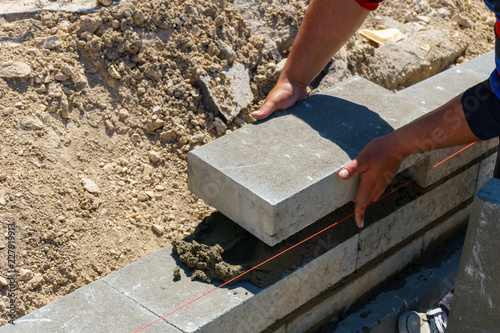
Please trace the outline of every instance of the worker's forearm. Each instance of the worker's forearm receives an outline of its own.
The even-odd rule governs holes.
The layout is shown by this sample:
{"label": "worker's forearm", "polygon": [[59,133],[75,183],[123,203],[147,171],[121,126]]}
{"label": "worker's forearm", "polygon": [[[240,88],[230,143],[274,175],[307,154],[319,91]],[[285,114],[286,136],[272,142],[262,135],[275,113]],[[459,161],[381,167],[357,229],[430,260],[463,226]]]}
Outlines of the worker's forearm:
{"label": "worker's forearm", "polygon": [[400,154],[404,157],[414,153],[435,149],[449,147],[471,143],[479,140],[470,129],[468,124],[465,118],[461,102],[462,95],[459,95],[443,106],[421,117],[390,134]]}
{"label": "worker's forearm", "polygon": [[318,75],[331,58],[345,43],[356,31],[364,21],[369,11],[363,8],[354,0],[312,0],[308,8],[301,27],[295,41],[288,59],[283,71],[280,79],[285,79],[291,81],[300,86],[305,87]]}

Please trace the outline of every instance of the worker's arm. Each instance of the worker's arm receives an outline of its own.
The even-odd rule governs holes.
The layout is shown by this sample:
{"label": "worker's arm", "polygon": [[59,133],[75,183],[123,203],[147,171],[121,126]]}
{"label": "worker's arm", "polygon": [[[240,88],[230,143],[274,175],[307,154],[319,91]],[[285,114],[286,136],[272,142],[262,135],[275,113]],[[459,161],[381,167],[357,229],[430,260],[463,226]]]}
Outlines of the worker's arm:
{"label": "worker's arm", "polygon": [[321,71],[332,57],[358,29],[370,11],[359,5],[356,0],[311,0],[302,24],[283,70],[275,87],[268,95],[262,107],[251,115],[258,119],[264,119],[275,111],[290,107],[307,96],[306,87]]}
{"label": "worker's arm", "polygon": [[425,115],[389,134],[372,140],[363,150],[358,157],[349,163],[338,174],[343,179],[349,179],[360,173],[361,181],[356,200],[356,223],[361,229],[364,225],[364,208],[379,198],[396,173],[400,164],[406,156],[419,152],[435,149],[455,146],[474,142],[479,140],[471,130],[465,117],[460,95],[441,107]]}

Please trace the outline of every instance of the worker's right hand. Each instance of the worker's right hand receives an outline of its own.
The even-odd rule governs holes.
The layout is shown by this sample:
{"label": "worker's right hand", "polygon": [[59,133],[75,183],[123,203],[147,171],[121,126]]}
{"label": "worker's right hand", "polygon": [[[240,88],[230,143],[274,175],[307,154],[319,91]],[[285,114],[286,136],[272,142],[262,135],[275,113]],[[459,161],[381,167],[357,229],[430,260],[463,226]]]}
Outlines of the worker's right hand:
{"label": "worker's right hand", "polygon": [[286,79],[281,78],[276,85],[267,96],[262,107],[258,110],[251,113],[253,117],[259,120],[264,119],[276,111],[288,108],[292,106],[297,102],[302,100],[307,97],[306,85],[298,83],[294,83]]}

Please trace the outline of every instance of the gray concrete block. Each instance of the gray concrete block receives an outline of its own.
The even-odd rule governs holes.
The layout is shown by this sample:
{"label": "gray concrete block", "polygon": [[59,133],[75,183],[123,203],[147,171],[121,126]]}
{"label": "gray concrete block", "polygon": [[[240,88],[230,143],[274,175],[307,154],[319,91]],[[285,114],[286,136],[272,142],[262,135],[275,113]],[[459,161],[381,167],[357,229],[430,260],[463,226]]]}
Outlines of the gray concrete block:
{"label": "gray concrete block", "polygon": [[494,154],[486,158],[480,162],[479,172],[476,187],[476,191],[480,190],[487,182],[487,181],[493,177],[494,169],[496,164],[497,154],[498,153],[494,153]]}
{"label": "gray concrete block", "polygon": [[[361,151],[364,146],[374,137],[386,134],[393,130],[388,120],[361,105],[327,95],[316,95],[286,111],[280,112],[269,120],[249,125],[190,152],[188,156],[188,185],[191,190],[214,207],[269,245],[274,245],[348,202],[354,198],[359,178],[343,182],[337,175],[338,171]],[[359,119],[366,120],[360,124]]]}
{"label": "gray concrete block", "polygon": [[437,167],[423,174],[421,174],[449,156],[450,156],[466,146],[461,146],[434,150],[423,153],[424,158],[420,161],[409,168],[408,171],[414,177],[418,176],[417,183],[424,188],[429,186],[450,174],[498,145],[498,139],[493,139],[491,140],[477,142],[472,146],[456,155],[451,159],[441,164]]}
{"label": "gray concrete block", "polygon": [[439,107],[445,103],[474,85],[487,79],[491,71],[487,74],[483,71],[476,70],[475,66],[479,67],[482,64],[486,68],[493,69],[489,57],[479,58],[475,64],[471,70],[466,67],[458,66],[451,68],[441,73],[403,90],[397,93],[397,96],[404,98],[410,98],[416,101],[416,105],[422,110],[427,112]]}
{"label": "gray concrete block", "polygon": [[476,195],[468,228],[458,275],[447,330],[451,332],[497,332],[500,325],[500,318],[496,310],[500,307],[500,264],[498,260],[498,254],[500,250],[500,230],[499,226],[500,216],[500,179],[490,179]]}
{"label": "gray concrete block", "polygon": [[[78,333],[111,332],[133,332],[160,318],[150,311],[119,292],[102,281],[96,281],[16,320],[14,325],[6,325],[0,328],[0,332],[5,333],[11,332],[22,333],[45,332],[59,332],[63,333],[72,332]],[[160,321],[148,328],[147,332],[178,332],[182,332],[164,321]]]}
{"label": "gray concrete block", "polygon": [[[184,332],[254,332],[261,331],[278,320],[318,295],[323,291],[354,271],[354,258],[358,242],[357,234],[319,257],[314,259],[296,271],[284,277],[276,283],[264,289],[257,288],[246,282],[220,288],[183,309],[163,319]],[[171,254],[171,247],[169,246],[126,267],[104,278],[103,281],[141,305],[162,316],[174,310],[192,300],[212,290],[214,285],[191,280],[181,271],[182,277],[180,281],[174,282],[171,276],[176,263]],[[302,292],[290,292],[298,289]]]}
{"label": "gray concrete block", "polygon": [[424,227],[474,195],[477,175],[479,166],[476,164],[467,170],[447,181],[431,191],[424,194],[415,200],[399,208],[386,217],[371,224],[361,230],[356,265],[358,269]]}
{"label": "gray concrete block", "polygon": [[424,241],[423,239],[424,248],[428,248],[435,244],[441,243],[445,240],[451,235],[466,227],[468,222],[471,211],[472,205],[468,204],[467,206],[454,213],[452,216],[446,219],[436,226],[424,234]]}

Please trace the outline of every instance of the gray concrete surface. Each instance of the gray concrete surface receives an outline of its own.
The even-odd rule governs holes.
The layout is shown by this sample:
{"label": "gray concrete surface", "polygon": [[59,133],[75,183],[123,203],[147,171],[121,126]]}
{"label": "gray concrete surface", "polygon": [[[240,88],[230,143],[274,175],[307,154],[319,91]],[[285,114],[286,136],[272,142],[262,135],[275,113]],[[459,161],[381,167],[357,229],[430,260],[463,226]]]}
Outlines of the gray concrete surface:
{"label": "gray concrete surface", "polygon": [[[353,199],[359,180],[342,181],[336,174],[344,165],[357,156],[368,142],[375,137],[386,134],[444,103],[470,86],[487,78],[488,74],[483,68],[492,68],[491,54],[469,61],[467,67],[457,66],[396,94],[358,77],[350,79],[305,100],[290,109],[276,113],[271,119],[251,124],[190,152],[188,156],[188,185],[190,190],[267,244],[274,245]],[[478,143],[465,155],[454,160],[455,166],[443,166],[428,183],[465,164],[497,143]],[[412,166],[429,155],[419,154],[404,161],[402,168]],[[428,164],[422,163],[424,168],[436,159],[429,158]]]}
{"label": "gray concrete surface", "polygon": [[461,260],[451,308],[447,331],[452,332],[470,332],[474,333],[497,332],[500,326],[500,317],[497,311],[500,306],[500,263],[498,256],[500,249],[500,196],[500,179],[490,179],[477,194],[474,202],[464,246],[463,254]]}

